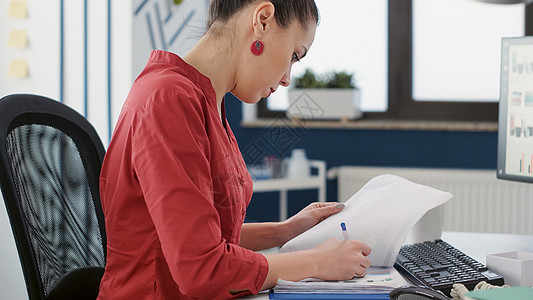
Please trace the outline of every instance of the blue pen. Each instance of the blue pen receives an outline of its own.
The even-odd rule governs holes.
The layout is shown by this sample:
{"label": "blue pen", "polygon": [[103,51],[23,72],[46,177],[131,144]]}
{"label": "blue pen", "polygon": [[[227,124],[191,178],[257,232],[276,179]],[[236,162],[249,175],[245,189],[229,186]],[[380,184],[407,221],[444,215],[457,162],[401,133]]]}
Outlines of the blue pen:
{"label": "blue pen", "polygon": [[349,239],[348,233],[346,229],[346,225],[343,221],[340,225],[341,227],[344,240],[349,240]]}

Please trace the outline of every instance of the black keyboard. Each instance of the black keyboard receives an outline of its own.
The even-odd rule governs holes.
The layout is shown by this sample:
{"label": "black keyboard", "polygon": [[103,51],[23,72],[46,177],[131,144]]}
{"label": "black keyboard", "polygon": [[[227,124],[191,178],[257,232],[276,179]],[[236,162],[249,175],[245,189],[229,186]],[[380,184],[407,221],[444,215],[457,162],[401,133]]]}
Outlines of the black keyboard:
{"label": "black keyboard", "polygon": [[406,245],[402,246],[396,260],[395,267],[404,275],[415,284],[429,287],[442,292],[449,297],[454,283],[460,283],[466,286],[470,291],[474,288],[476,284],[482,281],[495,285],[504,285],[504,280],[502,276],[490,270],[485,266],[442,240],[436,240],[434,241],[424,242]]}

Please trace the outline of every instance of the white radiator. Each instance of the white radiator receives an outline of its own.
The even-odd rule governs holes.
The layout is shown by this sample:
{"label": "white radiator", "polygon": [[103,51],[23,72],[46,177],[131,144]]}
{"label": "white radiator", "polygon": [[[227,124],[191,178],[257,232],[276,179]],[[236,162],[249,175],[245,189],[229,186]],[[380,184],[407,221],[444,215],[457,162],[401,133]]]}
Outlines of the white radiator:
{"label": "white radiator", "polygon": [[495,170],[432,169],[416,168],[390,168],[372,167],[344,166],[329,170],[328,177],[338,177],[338,201],[342,202],[347,200],[373,177],[383,174],[394,174],[415,182],[453,193],[454,198],[444,204],[444,219],[443,230],[450,231],[482,232],[524,234],[533,234],[533,184],[515,182],[497,179]]}

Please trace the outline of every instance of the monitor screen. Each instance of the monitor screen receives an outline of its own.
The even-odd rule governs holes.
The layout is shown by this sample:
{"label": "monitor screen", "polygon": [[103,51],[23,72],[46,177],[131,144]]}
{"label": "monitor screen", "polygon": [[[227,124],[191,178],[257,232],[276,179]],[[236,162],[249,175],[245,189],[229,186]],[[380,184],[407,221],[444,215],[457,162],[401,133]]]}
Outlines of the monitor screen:
{"label": "monitor screen", "polygon": [[501,58],[501,74],[498,129],[498,147],[497,178],[528,182],[533,182],[533,37],[518,37],[516,38],[502,38]]}

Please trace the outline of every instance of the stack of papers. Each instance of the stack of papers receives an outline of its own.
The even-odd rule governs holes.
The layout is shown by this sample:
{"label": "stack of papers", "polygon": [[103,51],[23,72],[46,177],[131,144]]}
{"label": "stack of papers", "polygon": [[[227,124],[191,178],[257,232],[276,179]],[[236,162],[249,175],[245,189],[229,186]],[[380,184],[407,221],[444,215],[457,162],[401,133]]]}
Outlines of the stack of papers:
{"label": "stack of papers", "polygon": [[327,281],[310,278],[296,282],[279,279],[276,286],[273,288],[274,293],[289,293],[312,294],[316,293],[327,294],[387,294],[392,290],[408,284],[399,273],[393,268],[371,267],[367,269],[367,275],[362,278],[355,278],[345,281]]}

